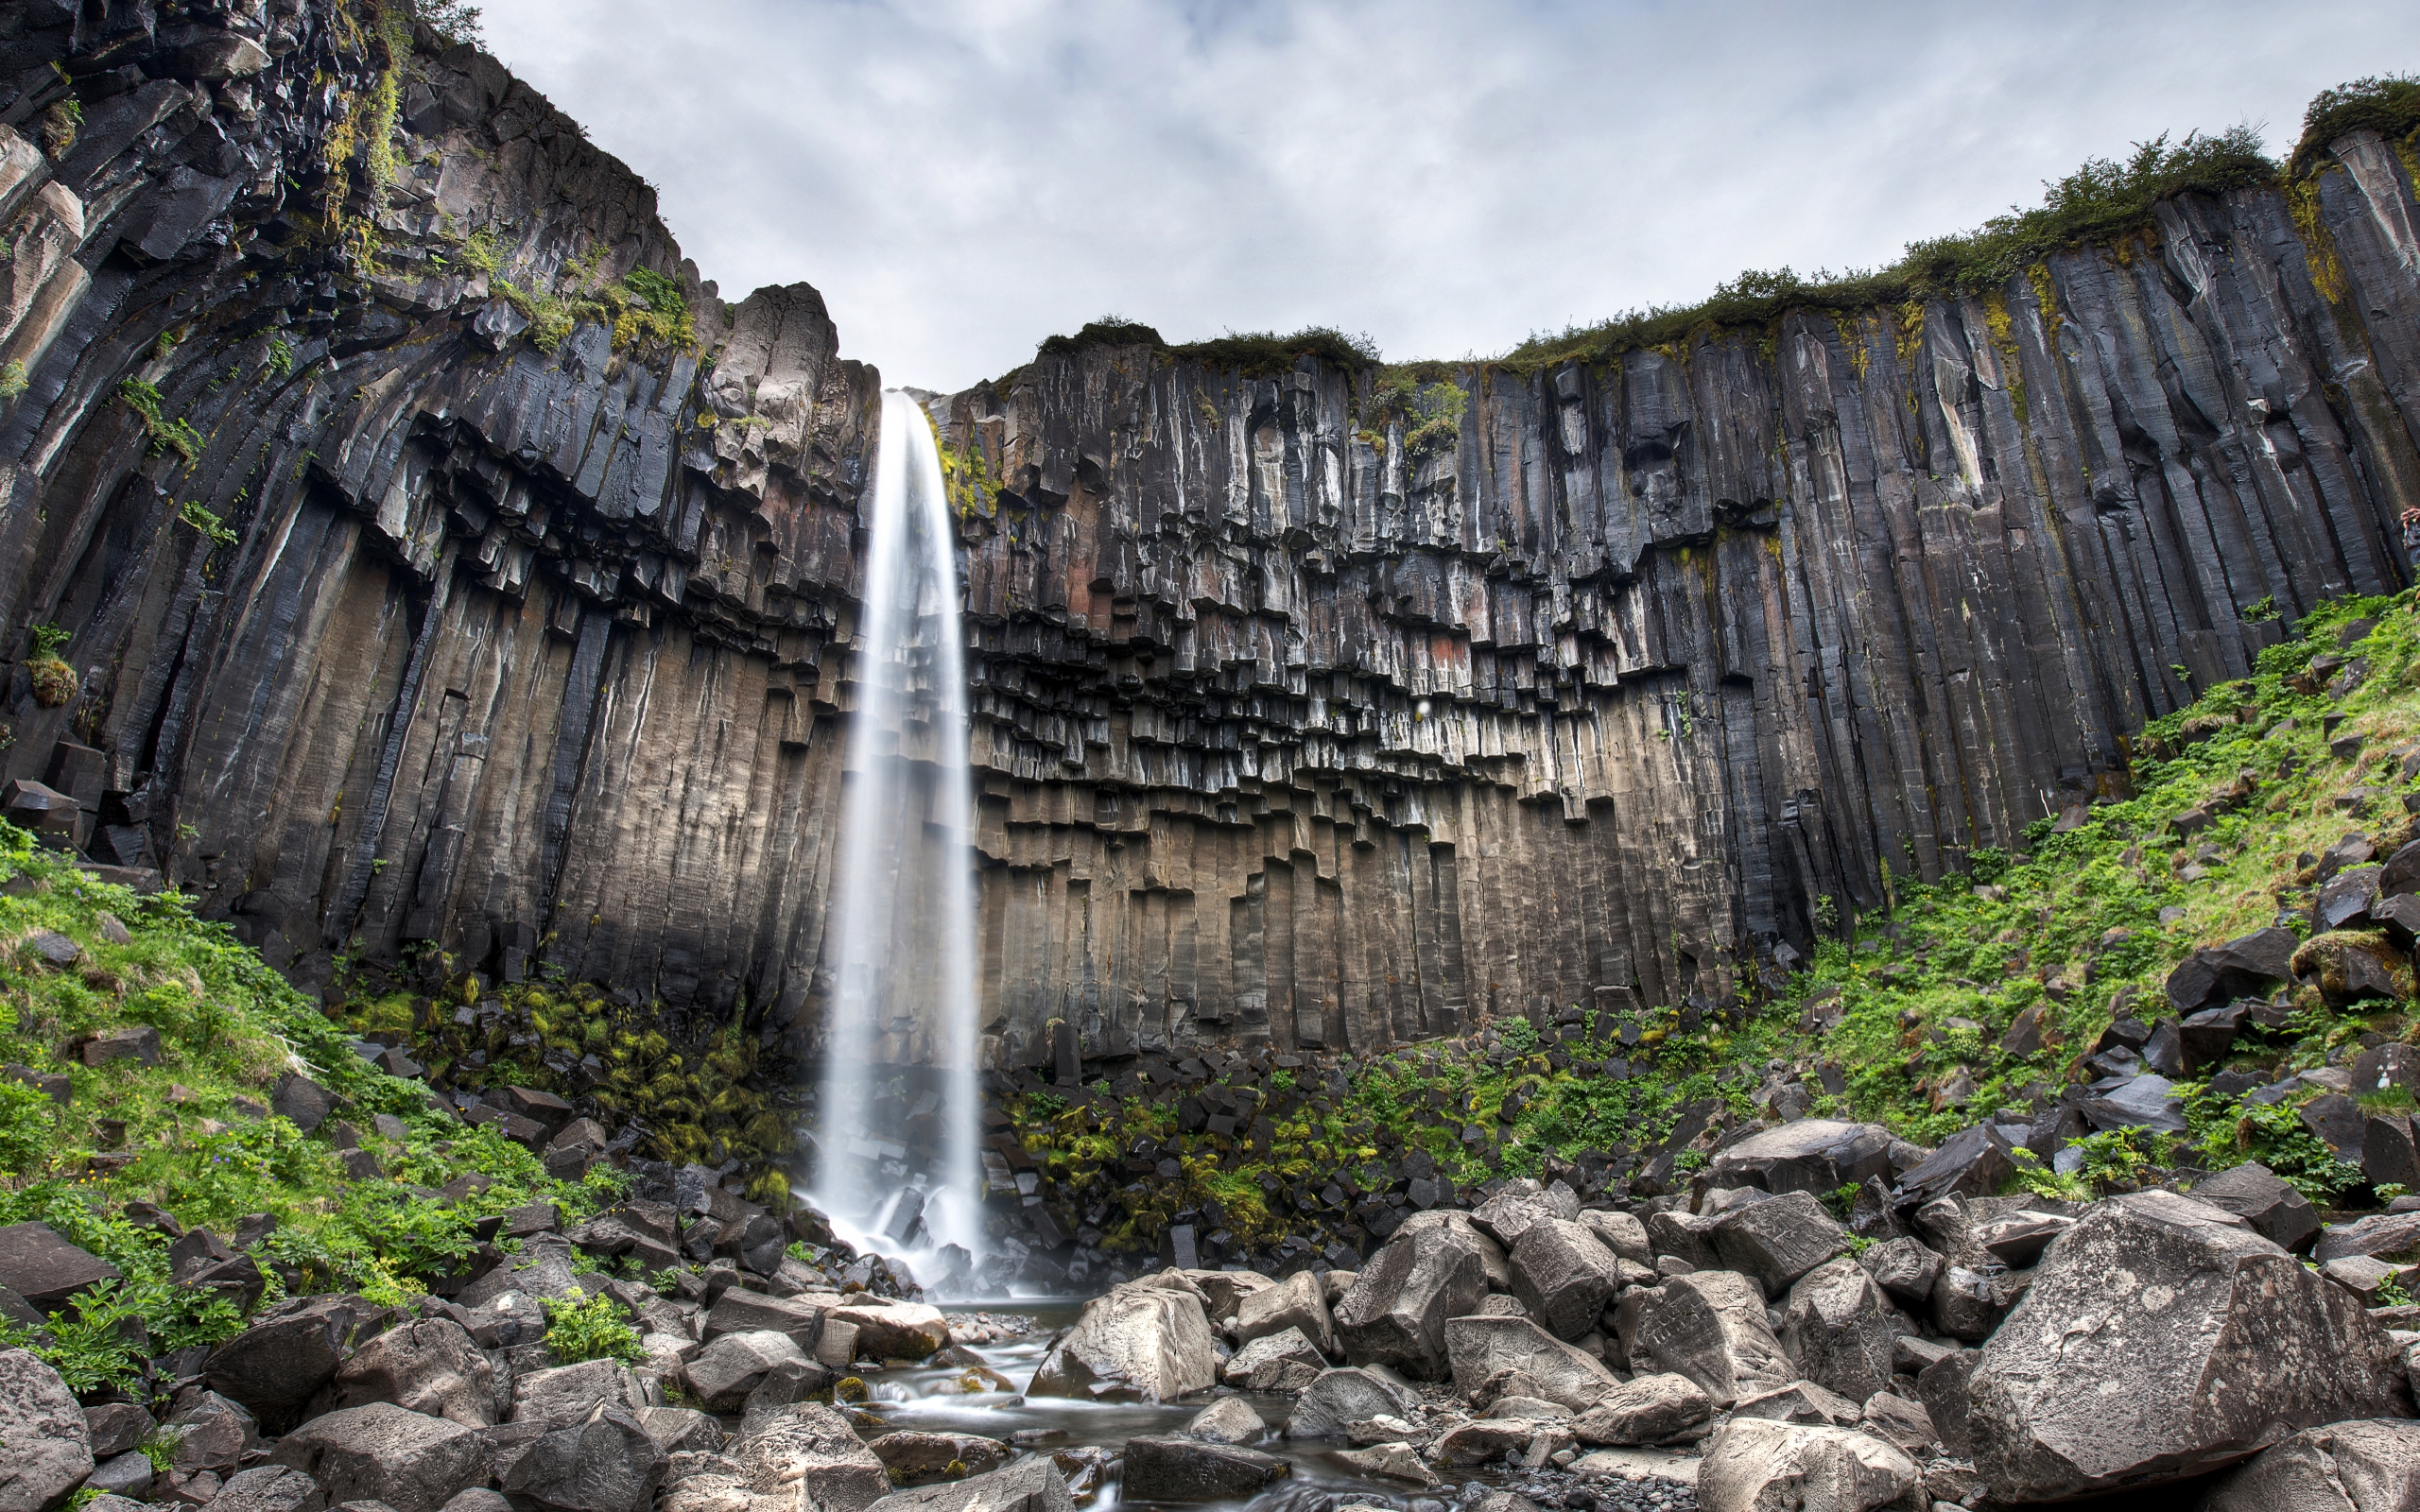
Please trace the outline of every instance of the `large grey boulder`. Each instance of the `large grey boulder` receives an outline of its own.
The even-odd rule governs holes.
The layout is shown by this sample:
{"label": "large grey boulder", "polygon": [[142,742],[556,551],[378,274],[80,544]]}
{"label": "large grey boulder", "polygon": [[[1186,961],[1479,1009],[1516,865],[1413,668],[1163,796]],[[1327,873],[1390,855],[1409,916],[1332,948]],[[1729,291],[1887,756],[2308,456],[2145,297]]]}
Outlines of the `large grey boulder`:
{"label": "large grey boulder", "polygon": [[1297,1331],[1326,1357],[1339,1355],[1339,1343],[1319,1277],[1301,1270],[1274,1286],[1253,1290],[1243,1297],[1235,1314],[1233,1336],[1239,1346],[1289,1330]]}
{"label": "large grey boulder", "polygon": [[1490,1381],[1504,1372],[1518,1372],[1530,1382],[1530,1393],[1579,1411],[1593,1404],[1618,1382],[1599,1359],[1557,1339],[1525,1318],[1476,1314],[1448,1320],[1443,1331],[1454,1386],[1465,1399],[1476,1400]]}
{"label": "large grey boulder", "polygon": [[582,1422],[552,1428],[519,1456],[502,1478],[502,1489],[517,1512],[647,1512],[665,1475],[669,1458],[631,1413],[621,1407],[599,1405]]}
{"label": "large grey boulder", "polygon": [[1128,1439],[1124,1450],[1123,1492],[1125,1496],[1156,1501],[1200,1502],[1249,1497],[1275,1480],[1291,1473],[1289,1461],[1241,1446],[1208,1442],[1181,1435],[1156,1435]]}
{"label": "large grey boulder", "polygon": [[1072,1512],[1073,1501],[1064,1478],[1049,1454],[1036,1454],[1003,1469],[964,1480],[901,1490],[872,1504],[879,1512]]}
{"label": "large grey boulder", "polygon": [[1896,1336],[1888,1301],[1869,1273],[1855,1260],[1843,1255],[1822,1264],[1800,1279],[1789,1290],[1778,1336],[1784,1349],[1804,1377],[1858,1403],[1891,1384]]}
{"label": "large grey boulder", "polygon": [[2194,1184],[2187,1194],[2194,1199],[2217,1206],[2247,1220],[2257,1233],[2290,1251],[2303,1250],[2321,1230],[2321,1220],[2306,1197],[2259,1162],[2246,1162]]}
{"label": "large grey boulder", "polygon": [[208,1356],[203,1372],[211,1390],[241,1403],[273,1433],[298,1419],[303,1408],[332,1381],[359,1333],[382,1326],[391,1315],[388,1309],[355,1297],[322,1295],[297,1298],[262,1311],[249,1328],[223,1342]]}
{"label": "large grey boulder", "polygon": [[1708,1440],[1697,1478],[1697,1503],[1703,1512],[1868,1512],[1893,1504],[1915,1490],[1919,1477],[1918,1466],[1900,1451],[1864,1433],[1831,1426],[1793,1424],[1756,1418],[1735,1418]]}
{"label": "large grey boulder", "polygon": [[324,1490],[308,1475],[285,1466],[267,1465],[240,1471],[227,1478],[208,1504],[219,1512],[321,1512],[328,1504]]}
{"label": "large grey boulder", "polygon": [[511,1422],[544,1422],[552,1430],[585,1422],[600,1405],[630,1413],[648,1404],[635,1376],[616,1359],[602,1358],[569,1366],[535,1371],[516,1377],[512,1383]]}
{"label": "large grey boulder", "polygon": [[1028,1386],[1028,1395],[1092,1399],[1133,1396],[1163,1402],[1213,1386],[1219,1381],[1216,1344],[1201,1301],[1191,1295],[1159,1288],[1127,1284],[1087,1304],[1078,1322],[1045,1357]]}
{"label": "large grey boulder", "polygon": [[1906,1159],[1919,1153],[1880,1125],[1818,1119],[1804,1119],[1755,1134],[1716,1154],[1706,1168],[1707,1182],[1714,1187],[1749,1186],[1778,1194],[1799,1191],[1820,1196],[1878,1177],[1888,1183],[1893,1177],[1894,1150]]}
{"label": "large grey boulder", "polygon": [[314,1418],[280,1440],[271,1455],[274,1463],[299,1469],[318,1482],[333,1503],[355,1501],[382,1501],[396,1512],[438,1512],[458,1491],[488,1482],[493,1470],[493,1448],[480,1433],[443,1419],[411,1412],[389,1402],[374,1402]]}
{"label": "large grey boulder", "polygon": [[786,1365],[802,1365],[811,1363],[789,1335],[767,1331],[726,1334],[715,1340],[684,1367],[689,1385],[705,1410],[723,1414],[742,1409],[749,1395],[773,1371]]}
{"label": "large grey boulder", "polygon": [[1281,1332],[1258,1337],[1237,1350],[1221,1366],[1221,1378],[1227,1385],[1258,1390],[1277,1389],[1297,1371],[1307,1370],[1314,1378],[1328,1366],[1325,1358],[1299,1330],[1290,1328]]}
{"label": "large grey boulder", "polygon": [[859,1303],[833,1309],[829,1321],[853,1324],[857,1328],[856,1346],[858,1354],[879,1360],[922,1360],[949,1345],[947,1320],[938,1308],[926,1304],[894,1302],[885,1307]]}
{"label": "large grey boulder", "polygon": [[1762,1293],[1755,1282],[1732,1272],[1707,1271],[1669,1279],[1661,1286],[1630,1293],[1616,1308],[1616,1336],[1633,1371],[1674,1373],[1691,1380],[1720,1406],[1727,1406],[1747,1396],[1785,1384],[1800,1374],[1771,1328]]}
{"label": "large grey boulder", "polygon": [[1250,1444],[1259,1441],[1268,1433],[1268,1425],[1242,1397],[1232,1396],[1219,1399],[1186,1422],[1184,1432],[1189,1436],[1211,1442],[1233,1444]]}
{"label": "large grey boulder", "polygon": [[1714,1402],[1697,1383],[1678,1374],[1644,1374],[1615,1387],[1570,1423],[1572,1433],[1580,1442],[1603,1446],[1628,1446],[1658,1443],[1706,1420],[1714,1411]]}
{"label": "large grey boulder", "polygon": [[670,1454],[682,1452],[718,1453],[728,1438],[717,1419],[695,1408],[648,1406],[638,1409],[631,1415],[660,1449]]}
{"label": "large grey boulder", "polygon": [[244,1406],[215,1392],[205,1390],[186,1397],[182,1404],[166,1420],[165,1427],[173,1431],[175,1446],[173,1469],[188,1474],[208,1470],[225,1476],[251,1457],[260,1446],[257,1422]]}
{"label": "large grey boulder", "polygon": [[1653,1254],[1645,1224],[1634,1214],[1611,1210],[1588,1210],[1582,1214],[1580,1221],[1591,1228],[1599,1240],[1619,1258],[1644,1265],[1652,1265]]}
{"label": "large grey boulder", "polygon": [[113,1265],[67,1241],[41,1222],[27,1222],[0,1228],[0,1287],[14,1293],[43,1315],[64,1309],[75,1294],[99,1282],[120,1279],[120,1273]]}
{"label": "large grey boulder", "polygon": [[366,1341],[337,1368],[326,1393],[315,1406],[320,1411],[337,1410],[387,1400],[411,1411],[442,1418],[473,1429],[491,1426],[497,1420],[495,1378],[492,1362],[458,1324],[445,1318],[424,1318],[391,1329]]}
{"label": "large grey boulder", "polygon": [[1512,1180],[1471,1213],[1471,1222],[1510,1251],[1533,1225],[1541,1222],[1576,1220],[1581,1210],[1575,1194],[1559,1182],[1547,1188],[1528,1177]]}
{"label": "large grey boulder", "polygon": [[[997,1469],[1011,1458],[1013,1451],[999,1440],[968,1434],[902,1430],[883,1434],[867,1442],[869,1450],[881,1461],[894,1486],[908,1486],[965,1479]],[[1240,1397],[1222,1400],[1243,1406]]]}
{"label": "large grey boulder", "polygon": [[2323,1280],[2231,1213],[2155,1190],[2096,1204],[2053,1247],[2020,1302],[1985,1345],[1970,1383],[1969,1424],[1977,1469],[2002,1500],[2032,1501],[2132,1488],[2197,1474],[2250,1454],[2304,1427],[2358,1418],[2409,1416],[2398,1350],[2351,1295]]}
{"label": "large grey boulder", "polygon": [[1294,1438],[1344,1436],[1348,1424],[1381,1417],[1392,1417],[1417,1423],[1422,1418],[1420,1395],[1383,1366],[1336,1368],[1325,1371],[1297,1400],[1287,1432]]}
{"label": "large grey boulder", "polygon": [[1722,1267],[1747,1275],[1759,1281],[1768,1297],[1779,1297],[1803,1275],[1850,1248],[1850,1235],[1809,1193],[1796,1192],[1748,1205],[1727,1213],[1705,1229]]}
{"label": "large grey boulder", "polygon": [[814,1402],[798,1402],[764,1416],[726,1452],[745,1468],[749,1485],[761,1497],[777,1498],[781,1506],[800,1512],[860,1512],[887,1495],[891,1487],[882,1461],[858,1438],[848,1418],[833,1407]]}
{"label": "large grey boulder", "polygon": [[1485,1258],[1477,1234],[1443,1224],[1428,1224],[1400,1231],[1361,1267],[1351,1289],[1333,1310],[1338,1337],[1346,1359],[1353,1365],[1383,1365],[1421,1380],[1437,1380],[1448,1373],[1443,1332],[1446,1319],[1476,1312],[1488,1290]]}
{"label": "large grey boulder", "polygon": [[1944,1257],[1916,1238],[1903,1236],[1877,1243],[1858,1259],[1881,1287],[1901,1301],[1912,1306],[1927,1306],[1944,1264]]}
{"label": "large grey boulder", "polygon": [[782,1298],[735,1286],[726,1290],[702,1317],[700,1336],[709,1342],[725,1334],[737,1332],[774,1332],[787,1334],[805,1353],[814,1354],[827,1310],[795,1298]]}
{"label": "large grey boulder", "polygon": [[47,1512],[62,1503],[95,1469],[89,1428],[83,1411],[56,1370],[23,1349],[0,1349],[0,1512]]}
{"label": "large grey boulder", "polygon": [[1602,1309],[1620,1288],[1620,1262],[1591,1228],[1577,1222],[1549,1218],[1530,1225],[1515,1243],[1508,1259],[1514,1295],[1546,1330],[1564,1341],[1575,1340],[1596,1330]]}
{"label": "large grey boulder", "polygon": [[2221,1475],[2201,1503],[2201,1512],[2420,1512],[2420,1423],[2388,1419],[2342,1422],[2301,1431],[2260,1452],[2240,1466]]}

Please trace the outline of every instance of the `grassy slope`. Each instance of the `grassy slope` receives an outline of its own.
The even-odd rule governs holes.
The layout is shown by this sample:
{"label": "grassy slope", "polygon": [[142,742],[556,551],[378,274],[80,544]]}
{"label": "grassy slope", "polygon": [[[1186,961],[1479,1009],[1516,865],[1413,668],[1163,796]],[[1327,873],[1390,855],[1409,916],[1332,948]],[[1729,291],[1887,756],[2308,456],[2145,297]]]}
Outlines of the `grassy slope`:
{"label": "grassy slope", "polygon": [[[387,1076],[354,1055],[344,1033],[221,926],[195,919],[175,893],[147,898],[90,877],[33,848],[26,834],[0,824],[0,1061],[69,1076],[74,1093],[65,1108],[13,1080],[0,1079],[0,1225],[39,1219],[117,1265],[129,1279],[114,1300],[144,1319],[155,1350],[213,1342],[240,1326],[233,1306],[167,1286],[166,1239],[118,1215],[121,1204],[138,1198],[224,1237],[246,1214],[271,1214],[278,1227],[254,1252],[302,1290],[347,1290],[399,1303],[474,1251],[477,1219],[544,1196],[577,1219],[617,1194],[619,1177],[605,1171],[578,1185],[547,1179],[531,1155],[487,1128],[471,1130],[434,1108],[421,1084]],[[277,1076],[290,1070],[314,1079],[344,1099],[340,1113],[312,1137],[265,1110]],[[160,1030],[162,1064],[122,1059],[89,1068],[62,1055],[74,1036],[141,1023]],[[385,1166],[379,1178],[348,1178],[331,1139],[343,1120]],[[128,1353],[93,1366],[94,1329],[64,1338],[84,1364],[128,1384],[138,1374]],[[65,971],[48,966],[31,943],[46,931],[76,940],[83,957]],[[475,1171],[495,1183],[450,1205],[426,1201],[425,1193]],[[405,1138],[379,1138],[372,1124],[379,1112],[401,1117]],[[109,941],[106,918],[126,925],[125,943]],[[264,1305],[285,1291],[285,1278],[272,1273]]]}
{"label": "grassy slope", "polygon": [[[2299,626],[2302,637],[2263,653],[2258,676],[2221,686],[2142,732],[2130,799],[2098,806],[2067,834],[2038,824],[2026,859],[1978,854],[1991,877],[1899,884],[1893,912],[1855,920],[1771,1004],[1692,1028],[1676,1008],[1650,1010],[1627,1026],[1592,1022],[1561,1031],[1503,1020],[1464,1039],[1401,1048],[1352,1068],[1347,1093],[1310,1095],[1272,1120],[1270,1139],[1180,1133],[1170,1099],[1095,1097],[1078,1107],[1048,1091],[1011,1101],[1020,1135],[1068,1208],[1103,1207],[1106,1247],[1141,1246],[1172,1213],[1214,1200],[1225,1227],[1250,1245],[1344,1213],[1295,1207],[1298,1191],[1366,1167],[1375,1187],[1397,1148],[1424,1150],[1460,1182],[1543,1171],[1550,1160],[1628,1151],[1635,1164],[1695,1107],[1746,1119],[1775,1073],[1814,1079],[1826,1064],[1841,1073],[1841,1091],[1815,1098],[1812,1112],[1878,1121],[1927,1143],[2006,1108],[2058,1094],[2128,994],[2145,1022],[2166,1014],[2165,976],[2192,948],[2260,929],[2308,899],[2309,861],[2354,829],[2372,835],[2381,858],[2411,833],[2396,748],[2420,734],[2420,624],[2409,595],[2329,604]],[[2136,1136],[2096,1136],[2086,1170],[2069,1180],[2031,1174],[2031,1184],[2074,1196],[2125,1178],[2153,1160],[2213,1165],[2261,1158],[2323,1199],[2360,1185],[2284,1107],[2255,1111],[2198,1091],[2188,1093],[2192,1147],[2173,1150]],[[2376,1003],[2337,1014],[2304,988],[2288,1035],[2240,1041],[2227,1067],[2278,1074],[2340,1059],[2361,1035],[2420,1038],[2405,1004]],[[2186,843],[2168,838],[2168,821],[2249,770],[2258,778],[2251,799]],[[2299,692],[2287,680],[2317,653],[2360,657],[2369,676],[2347,695]],[[1176,1144],[1183,1180],[1129,1179],[1115,1162],[1141,1137]],[[2045,1002],[2046,1045],[2025,1057],[1999,1049],[2017,1015]],[[1634,1069],[1626,1080],[1555,1066],[1555,1052],[1588,1062],[1617,1055]],[[1820,1034],[1803,1028],[1807,1007],[1839,998],[1838,1024]],[[2337,642],[2351,621],[2377,617],[2377,629],[2347,650]],[[2360,812],[2340,809],[2338,796],[2358,785],[2378,789]],[[2329,740],[2364,736],[2358,755],[2331,757]],[[1684,1172],[1701,1161],[1712,1131],[1679,1155]]]}

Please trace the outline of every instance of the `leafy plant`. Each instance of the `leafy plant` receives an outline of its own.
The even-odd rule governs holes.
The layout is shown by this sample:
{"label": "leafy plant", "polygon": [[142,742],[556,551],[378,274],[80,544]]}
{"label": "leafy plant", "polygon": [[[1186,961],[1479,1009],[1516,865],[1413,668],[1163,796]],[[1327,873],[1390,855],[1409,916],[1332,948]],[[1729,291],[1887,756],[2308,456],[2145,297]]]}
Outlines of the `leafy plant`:
{"label": "leafy plant", "polygon": [[203,438],[183,419],[166,419],[163,413],[164,397],[156,387],[131,376],[122,381],[117,391],[119,400],[138,415],[150,438],[152,454],[173,449],[189,464],[199,455]]}
{"label": "leafy plant", "polygon": [[31,1171],[48,1155],[53,1140],[57,1106],[47,1095],[12,1079],[0,1079],[0,1174],[22,1175]]}
{"label": "leafy plant", "polygon": [[272,378],[283,379],[290,374],[295,365],[295,355],[292,346],[282,334],[272,338],[268,350],[265,362],[266,370]]}
{"label": "leafy plant", "polygon": [[235,543],[238,538],[235,532],[225,524],[220,517],[211,511],[199,500],[187,500],[179,505],[179,521],[195,530],[216,545],[230,545]]}
{"label": "leafy plant", "polygon": [[1523,1055],[1535,1050],[1539,1042],[1539,1032],[1536,1025],[1525,1018],[1514,1017],[1501,1022],[1496,1029],[1503,1047],[1516,1055]]}
{"label": "leafy plant", "polygon": [[2377,1307],[2398,1307],[2411,1305],[2412,1300],[2400,1275],[2390,1275],[2379,1280],[2373,1295],[2372,1305]]}
{"label": "leafy plant", "polygon": [[565,1365],[603,1358],[613,1358],[634,1364],[645,1357],[638,1334],[623,1321],[619,1304],[602,1293],[573,1297],[541,1298],[548,1322],[545,1342],[556,1359]]}
{"label": "leafy plant", "polygon": [[22,360],[11,360],[0,366],[0,402],[13,400],[26,392],[29,382],[26,369]]}

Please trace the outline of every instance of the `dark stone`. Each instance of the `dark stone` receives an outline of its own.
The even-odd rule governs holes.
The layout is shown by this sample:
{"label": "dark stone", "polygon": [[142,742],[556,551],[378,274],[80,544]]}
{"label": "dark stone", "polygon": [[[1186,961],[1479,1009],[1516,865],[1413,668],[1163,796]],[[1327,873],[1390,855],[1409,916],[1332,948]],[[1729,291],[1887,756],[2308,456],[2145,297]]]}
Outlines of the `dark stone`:
{"label": "dark stone", "polygon": [[44,1314],[63,1309],[75,1293],[98,1282],[120,1279],[119,1270],[61,1238],[43,1224],[29,1222],[0,1228],[0,1286],[20,1296],[28,1305]]}
{"label": "dark stone", "polygon": [[1203,1502],[1250,1497],[1273,1481],[1287,1476],[1291,1469],[1289,1461],[1240,1446],[1206,1442],[1181,1435],[1137,1437],[1127,1441],[1124,1452],[1124,1491],[1127,1496],[1157,1501]]}
{"label": "dark stone", "polygon": [[2011,1142],[1996,1125],[1985,1124],[1971,1126],[1946,1140],[1934,1154],[1902,1175],[1893,1198],[1903,1208],[1916,1208],[1950,1194],[1976,1197],[1995,1194],[2014,1172]]}
{"label": "dark stone", "polygon": [[274,1433],[292,1425],[314,1397],[332,1381],[356,1337],[378,1332],[389,1317],[389,1310],[357,1297],[316,1295],[285,1302],[256,1317],[251,1327],[221,1344],[210,1354],[202,1372],[212,1390],[244,1405]]}
{"label": "dark stone", "polygon": [[2220,945],[2197,949],[2172,971],[2166,984],[2169,1005],[2180,1018],[2236,997],[2262,994],[2273,984],[2291,978],[2291,960],[2298,942],[2290,931],[2271,927]]}

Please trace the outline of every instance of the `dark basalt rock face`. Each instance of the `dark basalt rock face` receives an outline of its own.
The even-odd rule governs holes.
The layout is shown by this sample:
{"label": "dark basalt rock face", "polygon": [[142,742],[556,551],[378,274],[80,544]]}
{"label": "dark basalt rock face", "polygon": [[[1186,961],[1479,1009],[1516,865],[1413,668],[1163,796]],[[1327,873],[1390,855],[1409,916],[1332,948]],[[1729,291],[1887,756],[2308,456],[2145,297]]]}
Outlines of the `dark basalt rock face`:
{"label": "dark basalt rock face", "polygon": [[[2296,188],[2177,198],[2119,243],[2062,252],[1992,294],[1720,332],[1605,364],[1432,372],[1468,395],[1452,426],[1410,431],[1367,373],[1318,361],[1263,375],[1124,346],[1059,347],[1008,381],[933,402],[961,494],[981,815],[987,1027],[1009,1064],[1245,1040],[1340,1050],[1461,1030],[1476,1013],[1720,1001],[1792,960],[1825,918],[1884,900],[1896,874],[1930,878],[2117,781],[2128,730],[2234,674],[2294,615],[2326,594],[2399,585],[2394,514],[2420,500],[2420,212],[2394,154],[2360,137]],[[487,57],[299,0],[193,13],[33,0],[0,37],[0,213],[16,246],[0,306],[0,360],[25,363],[26,391],[0,406],[0,621],[13,639],[5,776],[72,796],[95,860],[161,868],[307,987],[325,983],[336,957],[441,942],[461,966],[510,978],[547,964],[721,1022],[743,997],[768,1041],[814,1046],[877,389],[804,284],[722,305],[680,258],[645,185]],[[687,293],[698,347],[650,339],[628,311],[634,269]],[[67,629],[68,697],[30,669],[34,625]],[[57,63],[74,80],[83,117],[61,141]]]}

